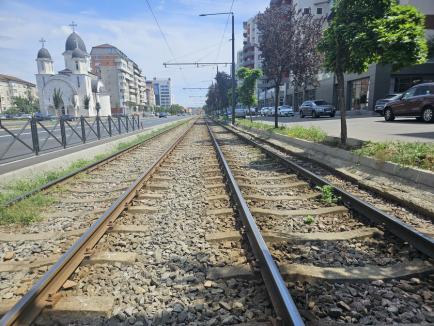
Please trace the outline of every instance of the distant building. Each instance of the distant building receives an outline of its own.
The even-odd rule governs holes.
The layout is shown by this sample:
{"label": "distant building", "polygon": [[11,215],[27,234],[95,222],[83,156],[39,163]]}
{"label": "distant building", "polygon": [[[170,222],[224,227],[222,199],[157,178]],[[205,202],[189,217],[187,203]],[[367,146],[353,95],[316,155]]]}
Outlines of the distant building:
{"label": "distant building", "polygon": [[166,108],[170,107],[173,103],[172,96],[171,84],[171,80],[170,78],[166,79],[160,79],[154,78],[153,81],[154,92],[155,94],[156,105],[161,107]]}
{"label": "distant building", "polygon": [[32,83],[26,81],[12,76],[0,74],[0,112],[1,112],[10,108],[13,107],[13,97],[27,97],[29,93],[32,97],[36,98],[37,96],[36,85]]}
{"label": "distant building", "polygon": [[152,110],[153,109],[155,108],[156,104],[156,98],[154,90],[153,81],[149,80],[146,80],[146,91],[147,107]]}
{"label": "distant building", "polygon": [[[63,54],[66,68],[55,75],[53,61],[49,52],[42,43],[42,47],[38,52],[36,60],[38,71],[36,75],[36,79],[39,97],[40,109],[42,113],[56,115],[67,114],[75,116],[97,116],[96,104],[99,103],[101,109],[99,113],[103,116],[110,115],[110,97],[105,93],[103,84],[99,78],[90,71],[90,57],[86,50],[85,44],[79,35],[73,31],[68,37],[65,44],[65,51]],[[58,112],[54,105],[53,96],[58,91],[61,97],[61,103]],[[90,99],[88,111],[84,109],[84,101],[87,96]]]}
{"label": "distant building", "polygon": [[107,92],[110,94],[112,114],[130,114],[144,110],[147,103],[146,90],[146,81],[141,70],[135,62],[113,45],[107,44],[102,44],[92,48],[91,53],[91,64],[93,72],[101,78],[105,85]]}

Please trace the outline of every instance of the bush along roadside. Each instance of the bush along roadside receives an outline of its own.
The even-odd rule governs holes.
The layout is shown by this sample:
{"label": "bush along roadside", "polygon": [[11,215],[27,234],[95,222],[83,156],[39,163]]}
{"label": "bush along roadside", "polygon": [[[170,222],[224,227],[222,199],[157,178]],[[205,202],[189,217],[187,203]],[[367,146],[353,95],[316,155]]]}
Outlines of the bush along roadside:
{"label": "bush along roadside", "polygon": [[424,143],[416,142],[412,143],[406,142],[367,142],[359,149],[352,151],[358,155],[371,157],[379,160],[392,162],[403,166],[414,167],[427,170],[434,171],[434,143]]}
{"label": "bush along roadside", "polygon": [[342,149],[349,150],[358,155],[374,158],[378,160],[391,162],[406,167],[410,167],[434,171],[434,143],[408,142],[401,142],[397,141],[391,142],[364,142],[356,147],[347,146],[343,148],[340,146],[339,141],[333,141],[322,129],[315,127],[304,127],[300,126],[286,127],[283,126],[276,129],[269,124],[258,122],[253,122],[243,119],[238,119],[236,124],[248,128],[262,130],[282,135],[320,143],[332,147],[338,147]]}
{"label": "bush along roadside", "polygon": [[258,122],[251,122],[245,119],[237,119],[237,124],[244,127],[258,129],[267,131],[279,134],[290,137],[317,142],[325,142],[327,138],[327,133],[320,128],[313,126],[305,127],[296,125],[291,127],[283,126],[276,129],[272,125],[264,123]]}
{"label": "bush along roadside", "polygon": [[[37,193],[5,208],[5,204],[19,196],[32,191],[50,182],[58,179],[108,157],[125,149],[143,142],[159,133],[182,124],[187,121],[181,121],[162,128],[154,130],[146,134],[137,136],[131,141],[119,143],[114,149],[108,152],[94,156],[91,160],[79,160],[75,161],[65,168],[54,170],[37,175],[30,179],[17,181],[1,186],[0,193],[0,225],[16,223],[21,224],[28,224],[40,220],[42,211],[49,205],[54,202],[53,196],[44,192]],[[55,191],[61,191],[61,186],[57,186]]]}

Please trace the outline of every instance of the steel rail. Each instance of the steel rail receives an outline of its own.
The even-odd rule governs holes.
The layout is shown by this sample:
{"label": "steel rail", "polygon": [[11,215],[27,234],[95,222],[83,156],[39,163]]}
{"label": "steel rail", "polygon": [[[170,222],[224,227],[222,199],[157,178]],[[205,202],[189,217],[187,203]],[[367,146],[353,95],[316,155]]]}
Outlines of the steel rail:
{"label": "steel rail", "polygon": [[44,307],[55,304],[57,297],[56,293],[73,273],[86,257],[90,256],[94,247],[102,237],[113,225],[113,223],[139,193],[139,191],[163,162],[173,151],[191,130],[194,122],[189,127],[170,148],[165,151],[156,162],[139,176],[130,186],[104,213],[60,258],[38,281],[3,317],[0,321],[0,326],[19,325],[28,325],[37,317]]}
{"label": "steel rail", "polygon": [[434,258],[434,239],[418,231],[409,225],[403,222],[399,219],[384,212],[363,200],[348,192],[340,188],[335,186],[325,179],[306,169],[282,155],[274,152],[264,147],[264,146],[224,125],[216,122],[221,126],[232,133],[236,135],[249,144],[260,149],[269,156],[279,161],[302,177],[308,180],[312,183],[319,186],[331,186],[336,195],[340,197],[344,205],[350,208],[374,222],[383,225],[389,231],[402,240],[407,242],[429,257]]}
{"label": "steel rail", "polygon": [[182,125],[186,123],[191,120],[187,120],[181,124],[174,125],[169,128],[159,132],[147,139],[142,142],[130,146],[107,157],[92,163],[56,179],[45,184],[39,187],[25,193],[14,198],[2,205],[4,207],[8,207],[16,203],[37,193],[47,189],[55,185],[59,184],[68,179],[80,173],[87,171],[91,171],[110,162],[115,159],[119,156],[125,153],[133,150],[151,141],[160,136],[165,134]]}
{"label": "steel rail", "polygon": [[251,247],[256,258],[260,263],[260,271],[274,308],[283,325],[294,325],[298,326],[305,325],[298,310],[276,265],[256,223],[236,181],[216,139],[214,136],[210,127],[207,122],[208,130],[218,157],[219,164],[226,178],[227,183],[231,191],[231,196],[237,206],[237,210],[240,215],[243,224]]}

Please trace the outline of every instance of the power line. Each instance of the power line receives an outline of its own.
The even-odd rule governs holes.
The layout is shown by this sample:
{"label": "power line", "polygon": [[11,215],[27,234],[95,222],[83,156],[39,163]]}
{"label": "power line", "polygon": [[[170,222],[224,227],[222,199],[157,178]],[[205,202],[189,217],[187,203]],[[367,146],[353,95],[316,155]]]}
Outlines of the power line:
{"label": "power line", "polygon": [[[219,47],[216,56],[216,60],[215,58],[216,62],[218,58],[219,57],[222,45],[227,29],[229,22],[230,17],[229,13],[225,24],[225,25],[223,34],[221,38]],[[232,0],[231,6],[229,12],[232,12],[233,8],[233,7],[235,0]]]}
{"label": "power line", "polygon": [[161,34],[169,50],[169,51],[173,58],[175,58],[174,53],[171,48],[165,35],[163,31],[153,10],[149,2],[149,0],[145,0],[150,11]]}
{"label": "power line", "polygon": [[[173,59],[174,60],[175,60],[175,56],[173,51],[169,44],[169,43],[163,31],[155,14],[149,2],[149,0],[145,0],[150,11],[158,28],[163,39]],[[180,68],[180,71],[185,84],[187,85],[188,84],[184,74],[182,70],[182,68]]]}

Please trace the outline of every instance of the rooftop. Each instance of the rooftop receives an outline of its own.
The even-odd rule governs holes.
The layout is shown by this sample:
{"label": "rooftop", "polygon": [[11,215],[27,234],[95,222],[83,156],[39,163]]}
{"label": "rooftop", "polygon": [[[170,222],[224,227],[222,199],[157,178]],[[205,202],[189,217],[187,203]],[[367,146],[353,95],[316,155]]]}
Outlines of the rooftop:
{"label": "rooftop", "polygon": [[17,83],[26,84],[26,85],[35,87],[36,85],[32,83],[21,79],[16,77],[3,74],[0,74],[0,81],[12,81]]}

